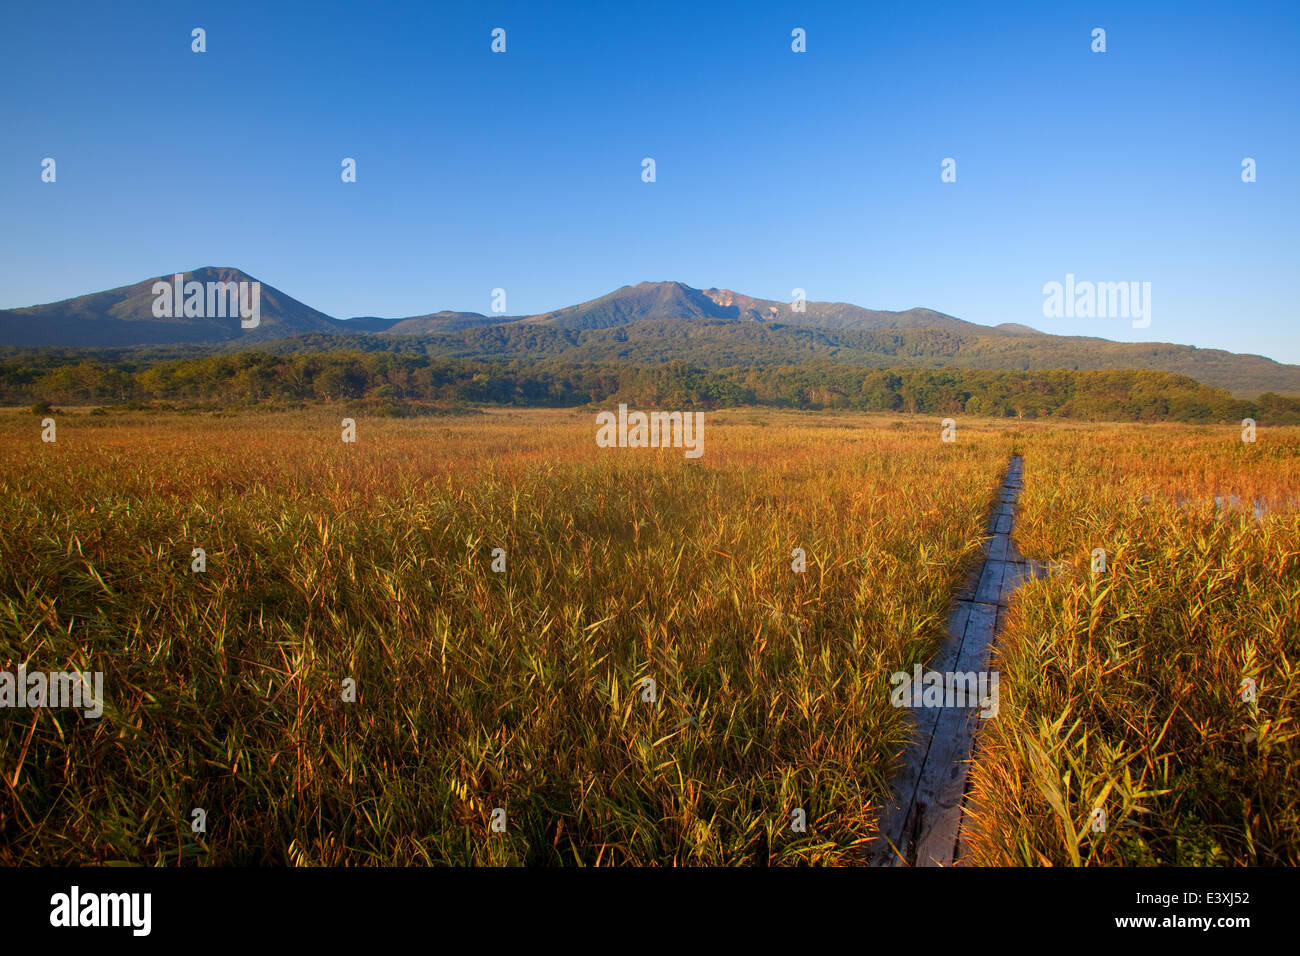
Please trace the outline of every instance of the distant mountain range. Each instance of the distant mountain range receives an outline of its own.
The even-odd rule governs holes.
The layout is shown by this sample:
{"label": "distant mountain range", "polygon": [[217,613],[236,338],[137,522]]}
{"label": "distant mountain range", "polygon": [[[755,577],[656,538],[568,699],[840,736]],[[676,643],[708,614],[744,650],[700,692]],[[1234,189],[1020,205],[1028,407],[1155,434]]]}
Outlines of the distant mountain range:
{"label": "distant mountain range", "polygon": [[[1245,398],[1268,392],[1300,396],[1300,366],[1281,364],[1262,356],[1162,343],[1120,343],[1100,338],[1050,335],[1019,324],[984,326],[921,307],[899,312],[872,310],[849,304],[807,301],[799,312],[788,302],[754,298],[726,289],[696,289],[677,282],[647,282],[621,288],[597,299],[538,315],[505,316],[446,311],[404,318],[333,318],[262,282],[258,327],[242,329],[238,315],[222,318],[154,316],[154,283],[173,281],[169,274],[125,286],[53,303],[0,311],[0,346],[69,349],[114,349],[168,346],[293,349],[405,349],[416,343],[423,352],[450,357],[644,363],[684,360],[707,366],[793,364],[820,360],[873,368],[897,366],[977,368],[996,370],[1090,369],[1148,369],[1182,374]],[[184,273],[184,281],[235,283],[259,281],[236,268],[208,267]]]}

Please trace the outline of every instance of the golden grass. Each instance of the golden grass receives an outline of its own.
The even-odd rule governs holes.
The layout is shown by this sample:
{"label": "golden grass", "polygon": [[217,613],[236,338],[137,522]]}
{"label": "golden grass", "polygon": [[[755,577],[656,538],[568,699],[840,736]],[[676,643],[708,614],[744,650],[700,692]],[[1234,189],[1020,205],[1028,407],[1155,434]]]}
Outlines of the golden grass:
{"label": "golden grass", "polygon": [[[592,413],[530,411],[436,420],[360,420],[358,444],[341,443],[337,412],[319,408],[273,416],[60,416],[57,444],[42,444],[33,416],[0,415],[0,657],[5,668],[104,670],[107,708],[98,722],[62,709],[0,711],[0,863],[516,864],[833,863],[849,861],[874,833],[874,813],[907,730],[902,713],[888,706],[888,673],[927,658],[943,628],[950,595],[980,546],[985,516],[1011,450],[1010,432],[965,425],[957,445],[941,444],[936,420],[737,411],[709,414],[703,459],[687,461],[680,450],[597,449]],[[207,549],[208,572],[190,573],[191,548]],[[193,807],[208,811],[207,834],[190,833]],[[508,572],[491,572],[491,548],[506,548]],[[341,702],[340,682],[355,677],[360,700]],[[791,571],[792,548],[807,549],[807,573]],[[807,811],[807,833],[791,831],[792,809]],[[657,681],[657,702],[642,701],[643,678]],[[496,807],[507,811],[504,834],[489,827]]]}
{"label": "golden grass", "polygon": [[[1241,443],[1239,430],[1172,426],[1062,427],[1025,432],[1026,481],[1016,535],[1027,556],[1064,562],[1066,573],[1033,582],[1020,591],[995,655],[1002,678],[1001,712],[983,728],[972,778],[978,816],[973,862],[988,864],[1297,864],[1300,860],[1300,742],[1295,731],[1300,685],[1300,429],[1261,429],[1254,444]],[[1108,551],[1107,572],[1094,575],[1089,559],[1094,547]],[[1258,685],[1257,703],[1243,701],[1242,682],[1249,677]],[[1099,806],[1106,812],[1105,830],[1094,833],[1091,814]],[[1255,521],[1253,503],[1265,506]]]}

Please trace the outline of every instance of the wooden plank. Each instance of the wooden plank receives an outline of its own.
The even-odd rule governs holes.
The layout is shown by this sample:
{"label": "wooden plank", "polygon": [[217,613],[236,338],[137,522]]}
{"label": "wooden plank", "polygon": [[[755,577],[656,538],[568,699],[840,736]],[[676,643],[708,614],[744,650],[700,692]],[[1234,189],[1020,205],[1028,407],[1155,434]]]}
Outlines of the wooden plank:
{"label": "wooden plank", "polygon": [[985,561],[984,569],[975,599],[976,603],[985,604],[998,604],[1001,598],[1003,577],[1008,566],[1005,561]]}
{"label": "wooden plank", "polygon": [[[919,707],[910,715],[912,734],[891,787],[891,798],[879,816],[880,835],[869,850],[868,861],[874,865],[954,865],[964,855],[966,787],[979,722],[979,707]],[[1012,459],[990,515],[984,559],[959,590],[946,633],[926,670],[946,674],[987,672],[992,645],[1016,587],[1046,570],[1040,562],[1024,561],[1012,538],[1016,501],[1023,484],[1023,461],[1018,455]]]}
{"label": "wooden plank", "polygon": [[[961,808],[964,795],[967,766],[977,712],[974,707],[939,707],[940,715],[917,789],[916,802],[924,808],[925,825],[917,836],[915,854],[916,865],[950,865],[955,855]],[[989,650],[993,639],[998,608],[976,603],[972,608],[960,654],[949,670],[964,673],[986,670]]]}
{"label": "wooden plank", "polygon": [[[911,709],[911,730],[908,744],[903,753],[903,763],[892,782],[892,800],[882,809],[879,823],[880,835],[872,849],[873,865],[891,866],[904,864],[899,855],[909,853],[911,842],[905,839],[914,810],[916,793],[941,714],[940,710],[932,708]],[[950,670],[959,658],[972,605],[968,602],[960,602],[949,617],[947,633],[930,665],[933,670]]]}

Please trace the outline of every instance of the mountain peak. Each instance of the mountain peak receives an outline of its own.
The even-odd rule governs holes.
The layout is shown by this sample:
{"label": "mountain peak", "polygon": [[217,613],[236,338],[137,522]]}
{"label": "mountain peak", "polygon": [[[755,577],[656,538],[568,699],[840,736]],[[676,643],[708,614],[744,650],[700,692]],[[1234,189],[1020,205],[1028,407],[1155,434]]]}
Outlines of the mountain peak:
{"label": "mountain peak", "polygon": [[289,340],[285,347],[312,349],[322,347],[316,336],[370,334],[363,348],[405,347],[392,339],[421,337],[413,347],[433,354],[520,359],[565,356],[573,360],[656,363],[672,358],[739,365],[831,361],[870,368],[915,365],[995,369],[1149,369],[1190,375],[1200,381],[1243,394],[1300,394],[1300,368],[1253,356],[1160,343],[1118,343],[1099,338],[1052,335],[1020,324],[978,325],[925,307],[898,311],[873,310],[842,302],[766,300],[725,288],[698,289],[676,280],[638,282],[582,303],[538,315],[511,316],[441,311],[398,320],[367,316],[344,321],[317,311],[236,267],[207,265],[180,274],[185,282],[260,282],[260,322],[256,328],[243,329],[239,316],[153,315],[156,282],[173,283],[174,272],[129,285],[48,304],[0,311],[0,347],[118,348],[225,344],[228,349],[255,347],[272,340]]}
{"label": "mountain peak", "polygon": [[259,282],[242,270],[228,266],[204,266],[187,272],[163,274],[126,286],[41,305],[0,311],[0,344],[33,347],[115,347],[211,343],[235,340],[260,341],[300,334],[337,331],[338,320],[309,307],[266,283],[259,283],[259,325],[253,329],[242,329],[240,316],[154,316],[155,285],[160,282],[171,284],[178,273],[184,282]]}
{"label": "mountain peak", "polygon": [[572,306],[531,317],[528,321],[573,329],[601,329],[648,319],[710,319],[735,318],[734,314],[719,307],[699,290],[677,281],[644,281],[633,286],[624,286],[598,298]]}

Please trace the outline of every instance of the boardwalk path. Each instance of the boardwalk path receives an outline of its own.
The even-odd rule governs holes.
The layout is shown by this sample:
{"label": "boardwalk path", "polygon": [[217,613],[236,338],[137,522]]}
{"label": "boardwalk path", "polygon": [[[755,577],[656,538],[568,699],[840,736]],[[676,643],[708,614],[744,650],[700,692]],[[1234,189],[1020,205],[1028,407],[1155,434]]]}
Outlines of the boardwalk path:
{"label": "boardwalk path", "polygon": [[[943,866],[955,864],[961,854],[963,810],[973,736],[980,721],[977,708],[917,708],[912,711],[916,730],[904,756],[904,763],[893,782],[893,800],[883,808],[880,821],[881,837],[871,846],[869,863],[879,866]],[[1042,572],[1041,563],[1024,561],[1012,542],[1014,507],[1023,486],[1023,459],[1016,455],[1011,461],[988,527],[992,534],[983,561],[957,596],[945,638],[928,668],[939,673],[985,671],[995,633],[999,631],[1012,593],[1021,582]]]}

